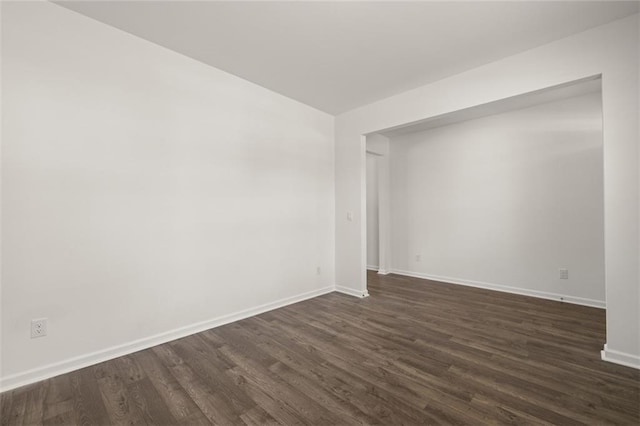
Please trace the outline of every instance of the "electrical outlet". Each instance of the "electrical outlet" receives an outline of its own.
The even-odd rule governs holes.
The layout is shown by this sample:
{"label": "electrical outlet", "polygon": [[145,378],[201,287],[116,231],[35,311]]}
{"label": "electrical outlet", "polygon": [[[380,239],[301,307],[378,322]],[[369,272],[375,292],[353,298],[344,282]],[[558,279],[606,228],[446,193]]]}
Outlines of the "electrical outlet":
{"label": "electrical outlet", "polygon": [[416,254],[415,256],[415,260],[416,262],[420,262],[421,260],[421,256],[420,254]]}
{"label": "electrical outlet", "polygon": [[41,318],[37,319],[31,319],[31,338],[43,337],[47,335],[47,318]]}
{"label": "electrical outlet", "polygon": [[562,279],[568,279],[569,277],[568,273],[569,275],[568,269],[560,269],[559,272],[559,278]]}
{"label": "electrical outlet", "polygon": [[318,266],[316,270],[317,275],[320,275],[321,273],[321,267]]}

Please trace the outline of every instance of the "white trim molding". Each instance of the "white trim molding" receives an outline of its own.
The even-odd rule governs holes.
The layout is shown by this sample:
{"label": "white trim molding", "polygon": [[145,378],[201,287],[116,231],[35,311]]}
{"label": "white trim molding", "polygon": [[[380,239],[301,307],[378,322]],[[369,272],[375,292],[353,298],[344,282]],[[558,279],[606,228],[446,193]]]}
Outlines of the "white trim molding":
{"label": "white trim molding", "polygon": [[326,294],[330,293],[336,290],[333,285],[319,289],[310,291],[294,296],[282,299],[231,314],[196,323],[123,344],[90,353],[4,377],[0,379],[0,392],[6,391],[93,365],[181,338],[213,328],[244,319],[269,311]]}
{"label": "white trim molding", "polygon": [[336,285],[335,290],[337,292],[341,293],[360,298],[364,298],[369,296],[368,290],[360,291],[347,287]]}
{"label": "white trim molding", "polygon": [[367,270],[376,271],[380,270],[379,269],[379,266],[375,265],[368,265],[366,266]]}
{"label": "white trim molding", "polygon": [[383,275],[389,275],[387,274],[392,273],[388,270],[380,269],[379,271],[378,269],[378,274]]}
{"label": "white trim molding", "polygon": [[461,285],[515,294],[528,296],[557,301],[591,307],[605,309],[606,305],[605,301],[582,298],[573,296],[520,288],[471,280],[448,277],[432,275],[416,272],[402,270],[392,269],[391,273],[405,276]]}
{"label": "white trim molding", "polygon": [[606,348],[608,347],[605,343],[604,348],[601,352],[601,359],[605,361],[637,369],[640,369],[640,356],[626,353]]}

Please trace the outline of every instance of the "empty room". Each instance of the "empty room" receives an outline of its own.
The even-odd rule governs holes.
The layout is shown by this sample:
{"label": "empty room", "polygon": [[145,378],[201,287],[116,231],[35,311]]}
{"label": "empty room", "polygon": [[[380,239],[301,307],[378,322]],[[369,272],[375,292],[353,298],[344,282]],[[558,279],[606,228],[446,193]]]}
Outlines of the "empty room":
{"label": "empty room", "polygon": [[640,1],[39,1],[0,1],[0,135],[0,425],[399,424],[466,424],[639,425],[640,413]]}

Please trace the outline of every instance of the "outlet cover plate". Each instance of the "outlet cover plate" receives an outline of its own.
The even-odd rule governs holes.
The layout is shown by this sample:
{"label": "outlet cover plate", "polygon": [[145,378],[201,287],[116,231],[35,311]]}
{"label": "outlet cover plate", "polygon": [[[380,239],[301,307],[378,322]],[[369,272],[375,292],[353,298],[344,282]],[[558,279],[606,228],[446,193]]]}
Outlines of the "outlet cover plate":
{"label": "outlet cover plate", "polygon": [[31,338],[43,337],[47,335],[47,318],[40,318],[36,319],[31,319]]}

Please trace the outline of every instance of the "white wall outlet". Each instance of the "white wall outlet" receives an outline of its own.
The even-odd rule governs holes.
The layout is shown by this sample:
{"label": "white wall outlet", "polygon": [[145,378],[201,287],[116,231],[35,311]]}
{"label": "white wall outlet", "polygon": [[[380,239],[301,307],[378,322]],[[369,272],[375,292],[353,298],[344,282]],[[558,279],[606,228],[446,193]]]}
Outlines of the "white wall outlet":
{"label": "white wall outlet", "polygon": [[416,254],[415,256],[415,260],[416,262],[420,262],[421,260],[421,256],[420,254]]}
{"label": "white wall outlet", "polygon": [[321,273],[321,267],[318,266],[316,270],[317,275],[320,275]]}
{"label": "white wall outlet", "polygon": [[37,319],[31,319],[31,338],[43,337],[47,335],[47,318],[41,318]]}
{"label": "white wall outlet", "polygon": [[560,269],[559,270],[559,278],[562,279],[567,279],[569,278],[569,274],[568,269],[564,269],[562,268]]}
{"label": "white wall outlet", "polygon": [[348,213],[347,211],[347,220],[349,221],[353,221],[353,213],[349,211]]}

